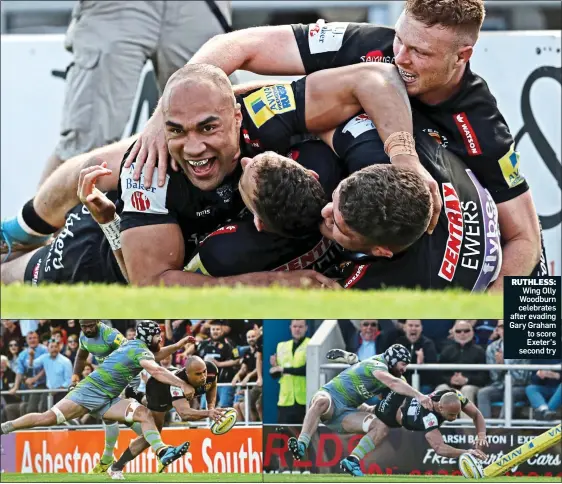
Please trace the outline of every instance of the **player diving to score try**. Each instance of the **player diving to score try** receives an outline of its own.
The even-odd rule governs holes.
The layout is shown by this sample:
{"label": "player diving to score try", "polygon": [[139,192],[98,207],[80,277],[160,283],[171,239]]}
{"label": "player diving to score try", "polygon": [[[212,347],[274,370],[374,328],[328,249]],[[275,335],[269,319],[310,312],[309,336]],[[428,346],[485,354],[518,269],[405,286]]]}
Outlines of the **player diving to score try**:
{"label": "player diving to score try", "polygon": [[313,397],[303,423],[302,430],[298,439],[291,437],[288,441],[288,447],[296,460],[302,459],[311,441],[311,437],[321,421],[332,430],[342,433],[360,433],[365,434],[348,457],[340,461],[341,468],[352,475],[358,476],[362,475],[359,462],[367,454],[375,448],[374,437],[377,430],[375,426],[376,419],[365,402],[374,396],[388,389],[401,395],[417,398],[421,405],[430,410],[434,409],[432,400],[410,386],[402,377],[411,359],[409,351],[402,345],[394,344],[383,353],[358,363],[345,370],[317,391]]}
{"label": "player diving to score try", "polygon": [[[189,356],[186,361],[184,368],[178,369],[170,368],[176,376],[193,387],[195,398],[205,395],[207,409],[193,409],[182,388],[162,382],[152,377],[146,383],[146,406],[150,410],[158,431],[162,430],[167,412],[174,408],[184,421],[194,421],[209,418],[215,421],[220,421],[225,411],[216,407],[218,367],[213,363],[204,361],[197,356]],[[130,443],[129,447],[124,451],[119,460],[108,468],[107,472],[112,479],[124,479],[123,470],[128,463],[150,446],[145,437],[141,435]],[[157,472],[162,472],[163,466],[159,463]]]}
{"label": "player diving to score try", "polygon": [[[424,432],[426,439],[437,455],[448,457],[457,458],[465,453],[469,453],[482,460],[487,457],[481,449],[487,446],[485,419],[477,407],[459,391],[453,390],[434,391],[427,396],[433,401],[433,409],[424,408],[417,398],[407,397],[391,390],[380,402],[373,406],[364,406],[365,410],[369,411],[376,417],[371,430],[371,436],[374,449],[387,437],[390,428],[403,428],[410,431]],[[474,444],[476,448],[468,450],[455,448],[445,443],[439,427],[446,421],[451,423],[457,419],[461,411],[467,414],[473,421],[477,434]],[[326,358],[333,362],[344,362],[355,366],[359,360],[357,355],[340,349],[334,349],[328,352]],[[343,469],[356,476],[364,475],[359,467],[347,468],[342,465]]]}
{"label": "player diving to score try", "polygon": [[0,435],[41,426],[53,426],[89,413],[109,421],[116,421],[127,425],[138,434],[143,436],[152,448],[162,469],[185,454],[189,448],[189,441],[175,447],[164,444],[151,413],[134,399],[122,399],[118,397],[130,381],[144,369],[153,377],[162,382],[181,388],[186,398],[191,399],[195,392],[192,386],[155,362],[154,353],[160,347],[161,333],[159,325],[153,321],[142,321],[137,324],[136,338],[112,352],[96,370],[85,378],[80,384],[53,407],[43,413],[30,413],[12,421],[7,421],[0,426]]}

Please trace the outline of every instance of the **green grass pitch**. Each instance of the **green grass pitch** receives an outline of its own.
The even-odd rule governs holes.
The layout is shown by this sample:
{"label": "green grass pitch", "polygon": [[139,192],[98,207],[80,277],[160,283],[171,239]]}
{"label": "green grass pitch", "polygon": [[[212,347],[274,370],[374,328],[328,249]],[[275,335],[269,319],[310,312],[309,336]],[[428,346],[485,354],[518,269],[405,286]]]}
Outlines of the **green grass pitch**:
{"label": "green grass pitch", "polygon": [[21,285],[1,286],[1,313],[3,318],[82,318],[127,319],[149,318],[156,319],[181,317],[198,318],[268,318],[359,319],[372,317],[397,319],[418,318],[457,318],[474,319],[502,317],[503,296],[499,294],[472,294],[461,291],[430,292],[408,290],[354,291],[301,290],[285,288],[250,288],[246,287],[228,288],[170,288],[160,287],[142,288],[100,285],[44,286],[35,288]]}
{"label": "green grass pitch", "polygon": [[[276,483],[291,482],[301,482],[305,483],[320,482],[352,482],[357,483],[366,482],[380,482],[393,483],[404,482],[408,483],[421,482],[433,482],[444,483],[448,482],[459,483],[463,482],[467,483],[469,480],[461,476],[423,475],[370,475],[362,477],[355,477],[344,474],[301,474],[299,475],[287,473],[285,474],[264,474],[264,482],[272,482]],[[504,476],[477,480],[478,483],[490,482],[507,483],[538,483],[553,482],[560,483],[560,477],[525,477]],[[476,482],[476,480],[470,480],[470,482]]]}
{"label": "green grass pitch", "polygon": [[[194,474],[184,473],[139,473],[135,474],[124,473],[126,482],[146,482],[150,483],[171,482],[262,482],[262,474],[208,474],[198,473]],[[115,482],[107,474],[99,475],[68,473],[53,474],[47,473],[28,474],[14,473],[6,473],[1,475],[0,482],[26,482],[30,483],[39,482],[54,482],[58,483],[75,482],[82,482],[86,483],[95,482]]]}

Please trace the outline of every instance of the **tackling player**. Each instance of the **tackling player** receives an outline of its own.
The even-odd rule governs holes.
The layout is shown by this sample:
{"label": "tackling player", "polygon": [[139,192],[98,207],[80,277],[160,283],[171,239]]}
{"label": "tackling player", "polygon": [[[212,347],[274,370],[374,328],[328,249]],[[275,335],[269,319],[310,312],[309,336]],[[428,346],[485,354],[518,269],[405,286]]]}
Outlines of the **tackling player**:
{"label": "tackling player", "polygon": [[[95,357],[98,365],[102,363],[112,352],[128,342],[119,331],[106,325],[98,320],[79,320],[81,331],[79,337],[79,346],[74,363],[71,390],[80,382],[82,373],[88,357],[91,353]],[[91,469],[90,474],[99,474],[104,473],[114,460],[114,450],[119,434],[119,426],[117,422],[102,419],[105,433],[105,441],[104,450],[99,462]],[[162,348],[154,353],[155,361],[158,362],[177,351],[190,342],[192,338],[186,337],[176,343]],[[126,397],[134,395],[129,390],[135,388],[140,382],[139,375],[130,382],[125,391]]]}
{"label": "tackling player", "polygon": [[288,446],[295,459],[299,460],[303,458],[310,443],[311,437],[321,422],[333,430],[342,433],[360,433],[364,435],[348,457],[342,460],[340,464],[343,469],[355,475],[361,475],[359,461],[375,448],[373,438],[376,433],[375,418],[366,402],[372,397],[388,389],[403,395],[417,398],[423,407],[431,410],[434,404],[429,397],[421,394],[401,378],[410,362],[410,353],[403,345],[394,344],[383,353],[358,363],[343,371],[319,390],[312,398],[298,440],[292,436],[288,441]]}
{"label": "tackling player", "polygon": [[[224,412],[220,409],[215,408],[216,402],[218,369],[214,363],[204,361],[196,356],[191,356],[186,359],[185,368],[172,371],[176,376],[193,387],[195,397],[206,396],[207,408],[198,410],[191,408],[190,403],[180,387],[170,385],[162,382],[152,377],[146,383],[146,406],[150,411],[158,429],[161,433],[165,420],[165,416],[170,409],[174,408],[184,421],[194,421],[209,418],[216,421],[220,420]],[[123,479],[123,470],[127,463],[131,461],[143,451],[150,446],[143,436],[139,437],[130,443],[117,462],[110,466],[107,470],[112,479]],[[157,472],[161,472],[165,468],[159,463]]]}
{"label": "tackling player", "polygon": [[114,350],[94,372],[89,375],[51,409],[43,413],[30,413],[15,420],[3,423],[0,427],[0,434],[42,426],[51,426],[80,417],[88,413],[99,416],[106,420],[119,422],[128,425],[136,432],[143,435],[152,448],[162,466],[165,467],[186,453],[189,447],[189,441],[177,447],[169,446],[163,443],[153,418],[146,408],[133,399],[120,399],[119,396],[130,381],[144,369],[155,378],[163,382],[180,387],[188,399],[194,396],[193,387],[156,363],[153,352],[158,350],[161,340],[160,326],[152,321],[143,321],[137,324],[136,339]]}

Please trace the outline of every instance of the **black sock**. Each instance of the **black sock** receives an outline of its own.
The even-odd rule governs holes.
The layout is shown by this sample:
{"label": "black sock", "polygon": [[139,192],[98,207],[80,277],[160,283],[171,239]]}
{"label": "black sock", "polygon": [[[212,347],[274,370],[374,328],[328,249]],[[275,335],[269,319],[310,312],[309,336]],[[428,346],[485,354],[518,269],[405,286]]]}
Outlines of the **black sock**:
{"label": "black sock", "polygon": [[46,235],[55,233],[58,229],[54,227],[42,219],[36,212],[33,206],[33,198],[24,205],[22,212],[22,218],[29,228],[38,233]]}
{"label": "black sock", "polygon": [[358,464],[360,463],[359,458],[353,455],[351,455],[347,457],[348,460],[352,460]]}
{"label": "black sock", "polygon": [[132,461],[135,457],[132,453],[129,447],[123,452],[124,453],[120,456],[119,460],[112,465],[112,469],[114,470],[118,470],[122,471],[125,467],[128,462]]}

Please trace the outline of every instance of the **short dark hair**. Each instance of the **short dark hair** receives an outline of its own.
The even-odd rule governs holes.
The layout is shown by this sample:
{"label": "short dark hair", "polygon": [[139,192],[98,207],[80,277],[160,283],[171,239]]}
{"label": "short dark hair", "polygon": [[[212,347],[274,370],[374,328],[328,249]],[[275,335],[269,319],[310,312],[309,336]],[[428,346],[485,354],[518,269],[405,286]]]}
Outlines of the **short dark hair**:
{"label": "short dark hair", "polygon": [[431,213],[431,198],[429,190],[421,176],[414,172],[396,167],[390,164],[380,164],[363,168],[341,182],[340,186],[338,207],[346,224],[365,239],[367,243],[373,246],[384,246],[396,249],[407,247],[423,235],[428,226]]}
{"label": "short dark hair", "polygon": [[476,41],[485,16],[484,0],[407,0],[405,6],[405,12],[409,14],[419,21],[430,27],[436,25],[440,25],[451,28],[456,28],[472,37]]}
{"label": "short dark hair", "polygon": [[305,236],[318,230],[322,219],[321,211],[328,201],[322,186],[319,181],[308,173],[300,166],[291,160],[275,153],[267,152],[261,155],[260,160],[255,167],[255,175],[256,187],[254,204],[257,214],[269,230],[279,235],[292,238]]}

